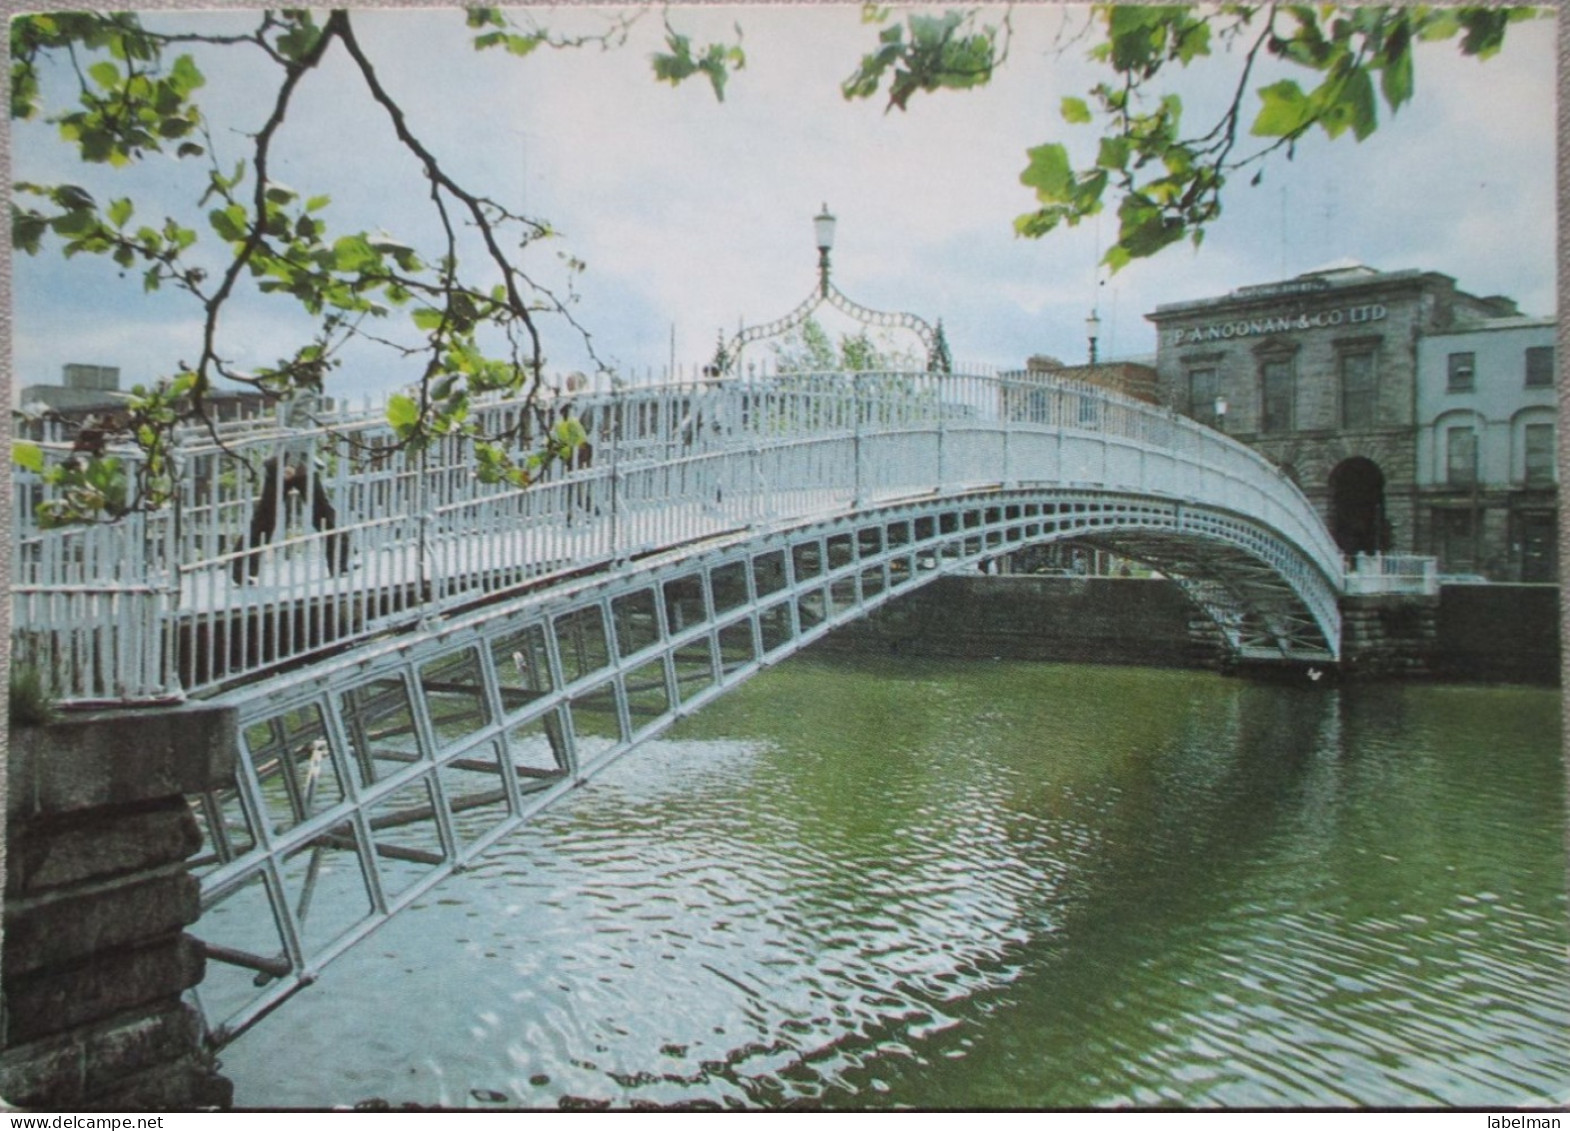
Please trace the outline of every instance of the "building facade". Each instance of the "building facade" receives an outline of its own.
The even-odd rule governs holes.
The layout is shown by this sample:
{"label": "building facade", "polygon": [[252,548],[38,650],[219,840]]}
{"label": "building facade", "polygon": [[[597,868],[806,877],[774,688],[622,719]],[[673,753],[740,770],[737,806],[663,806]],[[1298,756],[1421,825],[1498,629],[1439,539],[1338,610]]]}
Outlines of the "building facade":
{"label": "building facade", "polygon": [[1158,329],[1157,380],[1162,402],[1253,447],[1284,469],[1317,507],[1338,544],[1346,554],[1428,550],[1419,522],[1417,430],[1418,343],[1424,338],[1517,314],[1510,299],[1467,295],[1447,275],[1412,270],[1383,272],[1353,263],[1271,284],[1243,287],[1221,297],[1163,305],[1147,317]]}
{"label": "building facade", "polygon": [[1555,320],[1519,318],[1494,319],[1477,326],[1425,336],[1418,344],[1417,429],[1417,542],[1420,550],[1438,557],[1442,573],[1475,574],[1497,581],[1550,582],[1557,580],[1557,505]]}

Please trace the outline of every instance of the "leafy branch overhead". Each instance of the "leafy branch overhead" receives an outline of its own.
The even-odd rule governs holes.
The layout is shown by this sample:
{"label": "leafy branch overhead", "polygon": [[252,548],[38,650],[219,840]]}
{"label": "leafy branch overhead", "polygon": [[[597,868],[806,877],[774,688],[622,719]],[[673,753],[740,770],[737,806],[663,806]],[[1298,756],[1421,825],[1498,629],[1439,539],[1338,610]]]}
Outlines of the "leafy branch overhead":
{"label": "leafy branch overhead", "polygon": [[877,50],[864,56],[855,72],[840,87],[846,99],[869,98],[888,80],[888,109],[905,110],[910,99],[915,93],[974,88],[990,82],[994,69],[1006,59],[1010,28],[1007,15],[998,26],[977,25],[977,13],[948,12],[941,16],[910,14],[904,23],[890,22],[891,9],[868,4],[863,10],[864,22],[883,25]]}
{"label": "leafy branch overhead", "polygon": [[[1461,54],[1487,60],[1501,48],[1509,24],[1539,15],[1535,9],[1490,7],[1438,8],[1228,4],[1214,7],[1098,5],[1091,10],[1089,31],[1097,32],[1088,56],[1110,73],[1082,97],[1063,97],[1058,113],[1068,125],[1091,125],[1100,131],[1093,164],[1077,167],[1065,144],[1053,140],[1031,148],[1019,180],[1036,194],[1037,207],[1014,220],[1017,234],[1035,239],[1098,214],[1115,201],[1119,225],[1103,262],[1114,271],[1186,238],[1197,246],[1220,213],[1230,179],[1252,170],[1252,184],[1259,184],[1268,158],[1283,151],[1290,160],[1297,142],[1316,129],[1332,140],[1349,134],[1361,142],[1377,131],[1380,102],[1393,113],[1414,97],[1414,45],[1458,39]],[[982,22],[986,9],[892,22],[890,9],[867,6],[866,19],[884,25],[878,45],[844,86],[846,98],[871,97],[887,82],[889,106],[904,109],[913,93],[983,84],[1004,58],[1009,29],[1006,17],[993,26]],[[1161,90],[1161,80],[1218,52],[1231,53],[1237,75],[1230,99],[1215,120],[1193,127],[1186,122],[1181,97]],[[1258,87],[1249,99],[1251,85],[1264,69],[1291,75]]]}
{"label": "leafy branch overhead", "polygon": [[723,101],[730,72],[745,68],[746,56],[740,45],[742,34],[740,26],[735,26],[737,44],[714,43],[695,49],[689,37],[677,31],[666,22],[666,52],[657,52],[650,58],[656,79],[677,86],[687,79],[700,74],[707,78],[718,101]]}
{"label": "leafy branch overhead", "polygon": [[[1252,169],[1252,184],[1261,182],[1265,160],[1281,151],[1290,159],[1298,141],[1316,128],[1333,141],[1348,133],[1361,142],[1376,132],[1380,100],[1393,113],[1413,97],[1415,43],[1460,38],[1462,53],[1486,59],[1500,48],[1508,23],[1534,15],[1529,9],[1384,7],[1226,6],[1214,9],[1112,6],[1095,9],[1106,36],[1090,53],[1111,68],[1115,79],[1095,85],[1088,100],[1064,98],[1059,112],[1068,124],[1099,123],[1102,130],[1095,164],[1071,170],[1065,147],[1055,142],[1033,148],[1020,181],[1036,192],[1039,208],[1016,219],[1017,232],[1034,238],[1101,212],[1109,187],[1118,199],[1118,236],[1103,260],[1114,271],[1185,238],[1198,247],[1209,224],[1221,216],[1223,192],[1232,177]],[[1151,86],[1164,69],[1188,67],[1218,46],[1238,52],[1242,59],[1232,97],[1218,118],[1195,131],[1185,129],[1182,101],[1174,93],[1152,98]],[[1284,70],[1306,72],[1305,79],[1285,77],[1258,88],[1251,118],[1247,94],[1257,72],[1272,59]]]}
{"label": "leafy branch overhead", "polygon": [[[16,248],[32,256],[52,245],[64,256],[104,256],[123,274],[135,272],[144,291],[179,290],[196,302],[202,326],[187,355],[159,381],[132,389],[124,430],[143,451],[134,501],[80,490],[77,519],[112,515],[130,505],[160,505],[171,491],[170,446],[174,427],[189,419],[209,421],[208,398],[220,381],[247,386],[275,399],[319,391],[349,342],[388,348],[416,374],[411,413],[400,404],[393,425],[403,446],[419,447],[437,435],[466,434],[487,457],[483,466],[493,478],[525,484],[559,444],[541,439],[550,422],[521,420],[508,434],[482,435],[467,412],[473,395],[495,390],[536,397],[544,368],[543,317],[560,319],[589,342],[569,303],[519,266],[521,252],[554,234],[550,225],[458,182],[410,122],[361,42],[349,11],[282,10],[259,13],[242,30],[226,34],[157,29],[130,13],[59,12],[18,17],[11,22],[12,118],[50,123],[85,167],[118,171],[161,156],[190,171],[192,205],[179,215],[147,216],[130,194],[101,200],[80,183],[15,183],[11,229]],[[330,52],[341,52],[401,148],[414,160],[439,239],[424,250],[387,232],[334,227],[330,194],[290,188],[271,173],[276,143],[310,77]],[[201,67],[229,52],[245,52],[265,61],[275,79],[254,97],[264,116],[254,130],[209,121],[198,99],[208,80]],[[282,301],[309,325],[272,365],[243,370],[233,360],[227,320],[242,295],[249,302]],[[470,9],[464,14],[476,51],[499,47],[516,56],[544,47],[614,46],[624,40],[632,19],[615,18],[601,35],[561,38],[498,9]],[[216,139],[244,138],[239,157],[222,158]],[[110,458],[86,452],[82,467]]]}

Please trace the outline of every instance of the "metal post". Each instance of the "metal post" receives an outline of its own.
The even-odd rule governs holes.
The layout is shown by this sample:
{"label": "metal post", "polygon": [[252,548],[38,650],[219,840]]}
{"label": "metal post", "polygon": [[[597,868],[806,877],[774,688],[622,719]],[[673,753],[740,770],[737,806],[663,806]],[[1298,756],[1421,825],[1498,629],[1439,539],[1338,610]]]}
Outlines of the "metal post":
{"label": "metal post", "polygon": [[[619,453],[626,424],[623,414],[623,400],[619,390],[613,389],[611,395],[610,437],[611,453],[610,484],[610,542],[609,551],[613,560],[619,564],[625,560],[621,545],[619,514],[620,477],[619,468]],[[674,341],[674,325],[672,331]]]}
{"label": "metal post", "polygon": [[855,464],[854,473],[853,507],[859,509],[864,505],[863,490],[863,475],[862,442],[864,410],[861,391],[862,374],[852,374],[853,393],[854,429],[853,451]]}

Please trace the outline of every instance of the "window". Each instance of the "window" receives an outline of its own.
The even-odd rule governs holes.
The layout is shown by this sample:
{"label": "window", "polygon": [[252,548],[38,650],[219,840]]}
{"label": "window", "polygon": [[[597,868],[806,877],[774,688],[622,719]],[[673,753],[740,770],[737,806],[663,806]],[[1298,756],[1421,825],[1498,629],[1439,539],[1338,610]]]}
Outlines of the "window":
{"label": "window", "polygon": [[1472,392],[1474,388],[1475,354],[1471,352],[1457,352],[1448,355],[1448,375],[1447,392],[1452,393]]}
{"label": "window", "polygon": [[1553,423],[1539,423],[1525,424],[1523,438],[1525,484],[1530,487],[1551,486],[1555,480],[1555,429]]}
{"label": "window", "polygon": [[1292,364],[1289,358],[1265,361],[1262,374],[1263,396],[1262,430],[1266,432],[1289,432],[1292,427],[1294,388]]}
{"label": "window", "polygon": [[1190,370],[1188,376],[1188,415],[1197,421],[1212,427],[1218,427],[1216,404],[1220,391],[1217,369],[1212,368]]}
{"label": "window", "polygon": [[1553,346],[1528,347],[1525,352],[1525,386],[1529,388],[1550,387],[1554,386],[1555,351]]}
{"label": "window", "polygon": [[1477,439],[1475,430],[1469,426],[1448,428],[1446,435],[1447,467],[1446,481],[1450,486],[1467,487],[1475,485],[1477,477]]}
{"label": "window", "polygon": [[1342,427],[1349,430],[1371,428],[1375,423],[1376,399],[1374,357],[1373,352],[1361,352],[1341,355],[1341,394]]}

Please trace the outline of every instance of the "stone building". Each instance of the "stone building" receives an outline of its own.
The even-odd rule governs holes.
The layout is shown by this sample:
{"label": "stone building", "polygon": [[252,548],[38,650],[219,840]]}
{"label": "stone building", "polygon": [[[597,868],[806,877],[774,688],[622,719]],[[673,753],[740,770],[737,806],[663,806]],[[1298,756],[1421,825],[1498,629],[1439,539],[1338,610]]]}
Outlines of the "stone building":
{"label": "stone building", "polygon": [[1418,344],[1422,338],[1517,314],[1513,301],[1500,297],[1481,298],[1462,292],[1448,275],[1414,270],[1384,272],[1349,263],[1270,284],[1243,287],[1220,297],[1162,305],[1146,317],[1158,327],[1157,380],[1163,402],[1252,446],[1283,468],[1317,507],[1344,552],[1428,552],[1418,525],[1417,422]]}
{"label": "stone building", "polygon": [[1481,575],[1495,581],[1546,582],[1556,581],[1557,508],[1555,319],[1513,318],[1489,320],[1476,326],[1425,336],[1418,344],[1417,433],[1417,547],[1438,557],[1442,573]]}

